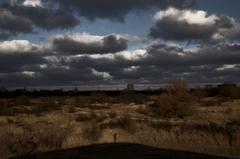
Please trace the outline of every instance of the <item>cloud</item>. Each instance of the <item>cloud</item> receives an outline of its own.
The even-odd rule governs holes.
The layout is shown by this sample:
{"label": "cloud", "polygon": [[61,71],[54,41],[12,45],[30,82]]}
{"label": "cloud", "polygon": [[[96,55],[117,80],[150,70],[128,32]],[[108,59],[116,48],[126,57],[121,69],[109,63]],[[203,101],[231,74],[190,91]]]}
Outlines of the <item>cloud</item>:
{"label": "cloud", "polygon": [[62,65],[66,65],[72,68],[83,68],[87,66],[93,68],[97,68],[101,72],[109,72],[115,81],[132,81],[136,82],[147,81],[158,83],[168,79],[180,78],[184,78],[193,82],[211,82],[232,81],[236,81],[239,76],[237,72],[233,70],[234,68],[228,68],[229,74],[221,72],[216,69],[228,65],[238,65],[240,60],[239,47],[225,43],[208,46],[203,46],[197,49],[193,53],[190,48],[186,50],[177,46],[171,46],[164,44],[158,44],[152,45],[146,50],[125,51],[113,54],[86,55],[71,57],[73,58],[63,59],[60,60]]}
{"label": "cloud", "polygon": [[124,21],[125,16],[129,13],[135,12],[140,10],[142,11],[148,9],[159,7],[163,8],[170,5],[175,7],[184,8],[192,6],[194,0],[158,0],[160,1],[152,0],[115,0],[117,1],[107,0],[102,1],[96,0],[83,1],[69,0],[68,1],[62,0],[53,0],[49,1],[45,0],[4,0],[0,2],[1,11],[0,18],[0,29],[5,29],[12,32],[31,33],[33,29],[33,25],[40,28],[48,30],[61,29],[69,29],[74,27],[80,24],[79,18],[85,17],[92,20],[98,18],[108,19],[116,21]]}
{"label": "cloud", "polygon": [[149,35],[154,38],[159,38],[167,40],[210,40],[217,37],[217,35],[221,29],[230,29],[234,26],[232,18],[225,16],[209,15],[207,12],[200,10],[184,9],[182,10],[170,7],[168,9],[157,12],[153,18],[154,22],[153,26],[151,27]]}
{"label": "cloud", "polygon": [[[211,65],[211,64],[218,65],[231,64],[235,64],[239,63],[240,57],[240,56],[239,52],[240,48],[230,44],[222,43],[221,44],[209,45],[203,46],[198,49],[198,51],[194,52],[187,52],[182,49],[177,47],[169,46],[163,44],[150,46],[148,52],[157,60],[155,64],[157,64],[163,67],[167,67],[190,66]],[[154,64],[153,60],[150,61]]]}
{"label": "cloud", "polygon": [[11,41],[6,41],[0,42],[0,54],[18,53],[19,53],[23,52],[21,53],[31,52],[37,50],[39,46],[36,44],[34,44],[26,40],[13,40]]}
{"label": "cloud", "polygon": [[76,12],[81,16],[83,16],[93,20],[97,18],[109,19],[114,20],[123,21],[125,16],[126,15],[131,12],[135,12],[140,10],[143,11],[147,9],[154,8],[158,7],[157,8],[161,7],[163,8],[167,6],[184,7],[190,7],[194,4],[194,0],[141,0],[106,0],[102,1],[96,0],[81,1],[71,0],[65,1],[67,0],[55,0],[54,2],[58,3],[62,8],[66,8],[67,10],[72,9]]}
{"label": "cloud", "polygon": [[13,6],[9,9],[15,14],[30,19],[35,26],[48,30],[57,29],[66,29],[71,28],[79,24],[79,21],[75,15],[71,12],[67,12],[60,10],[54,10],[47,8],[40,7],[24,6]]}
{"label": "cloud", "polygon": [[118,83],[125,82],[144,83],[148,82],[153,83],[161,83],[170,79],[183,78],[193,83],[210,82],[236,82],[239,78],[240,44],[220,43],[222,44],[206,45],[198,46],[198,49],[185,49],[178,46],[163,44],[156,44],[148,46],[146,50],[144,49],[128,51],[121,51],[116,53],[100,54],[63,55],[58,55],[54,54],[50,55],[45,55],[33,53],[31,51],[27,53],[4,54],[0,54],[1,67],[0,71],[2,75],[0,79],[1,84],[5,82],[12,86],[13,80],[8,80],[6,79],[15,77],[15,81],[19,85],[27,81],[34,85],[71,85],[85,83],[99,84],[100,83]]}
{"label": "cloud", "polygon": [[90,35],[86,33],[81,33],[83,34],[69,35],[60,35],[53,38],[52,47],[54,51],[59,52],[65,54],[94,54],[100,53],[98,54],[108,53],[112,53],[121,51],[127,49],[127,40],[122,38],[118,35],[99,36],[91,35]]}
{"label": "cloud", "polygon": [[[43,29],[49,30],[58,29],[68,29],[74,27],[79,24],[79,20],[74,14],[72,11],[68,11],[57,8],[55,4],[52,4],[48,1],[42,0],[21,0],[17,1],[12,1],[1,4],[1,8],[4,8],[7,12],[13,16],[15,16],[19,17],[20,22],[21,20],[20,18],[25,19],[26,19],[34,25]],[[13,20],[11,21],[15,21],[17,20]],[[33,25],[29,25],[27,26],[31,26]]]}
{"label": "cloud", "polygon": [[226,38],[230,40],[239,41],[240,41],[240,25],[239,23],[235,23],[234,27],[230,29],[222,30],[220,33],[221,38]]}
{"label": "cloud", "polygon": [[26,0],[23,2],[23,6],[27,6],[36,7],[43,7],[43,4],[41,0]]}
{"label": "cloud", "polygon": [[172,19],[176,21],[182,22],[186,22],[187,24],[194,25],[194,24],[199,25],[214,25],[216,20],[219,18],[215,15],[210,15],[209,17],[205,11],[200,11],[184,10],[180,10],[173,8],[169,8],[166,10],[157,12],[154,17],[155,22],[156,21],[160,21],[165,19],[166,18]]}
{"label": "cloud", "polygon": [[13,14],[9,11],[8,10],[0,9],[0,29],[5,30],[11,32],[29,33],[33,32],[33,30],[31,22],[27,19]]}
{"label": "cloud", "polygon": [[43,58],[44,54],[44,50],[39,45],[35,44],[32,43],[26,40],[14,40],[10,41],[6,41],[0,42],[0,61],[1,65],[0,70],[1,73],[8,73],[13,72],[24,71],[22,70],[24,67],[28,67],[31,65],[36,65],[44,63],[45,60]]}
{"label": "cloud", "polygon": [[148,57],[148,54],[146,50],[142,49],[137,49],[139,50],[128,51],[124,51],[117,53],[115,57],[118,58],[123,59],[129,61],[138,61],[144,59]]}
{"label": "cloud", "polygon": [[112,76],[107,72],[100,72],[92,68],[90,68],[92,72],[92,74],[98,78],[101,78],[105,80],[111,80],[112,78]]}

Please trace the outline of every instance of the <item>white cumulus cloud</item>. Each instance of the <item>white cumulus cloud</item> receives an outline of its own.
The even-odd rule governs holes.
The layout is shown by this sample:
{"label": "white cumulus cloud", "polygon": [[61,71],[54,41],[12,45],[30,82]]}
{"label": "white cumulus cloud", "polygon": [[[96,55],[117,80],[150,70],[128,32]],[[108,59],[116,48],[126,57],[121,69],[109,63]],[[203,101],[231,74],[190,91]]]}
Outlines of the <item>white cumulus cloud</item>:
{"label": "white cumulus cloud", "polygon": [[180,22],[186,22],[189,24],[194,25],[192,24],[201,25],[212,25],[216,23],[216,20],[220,19],[215,15],[208,15],[207,12],[200,10],[181,10],[174,8],[169,8],[169,9],[157,12],[154,17],[154,19],[155,21],[162,20],[165,18],[169,18],[174,19]]}

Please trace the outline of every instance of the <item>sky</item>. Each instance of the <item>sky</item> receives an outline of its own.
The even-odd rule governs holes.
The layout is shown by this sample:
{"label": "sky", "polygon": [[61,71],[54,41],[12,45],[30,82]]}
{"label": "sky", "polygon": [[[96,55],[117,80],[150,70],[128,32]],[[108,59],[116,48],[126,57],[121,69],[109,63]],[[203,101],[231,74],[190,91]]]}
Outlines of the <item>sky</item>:
{"label": "sky", "polygon": [[212,83],[239,83],[240,75],[240,25],[239,0],[100,0],[25,0],[0,0],[0,86],[9,87],[36,86],[66,86],[106,84],[106,85],[134,83],[143,84],[161,84],[174,79],[182,79],[191,84]]}

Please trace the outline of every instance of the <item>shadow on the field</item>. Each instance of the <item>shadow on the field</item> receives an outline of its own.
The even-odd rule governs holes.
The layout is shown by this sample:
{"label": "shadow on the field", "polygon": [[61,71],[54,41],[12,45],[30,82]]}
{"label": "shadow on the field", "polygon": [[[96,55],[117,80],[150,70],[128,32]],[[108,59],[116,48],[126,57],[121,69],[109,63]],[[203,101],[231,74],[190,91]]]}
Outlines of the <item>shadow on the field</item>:
{"label": "shadow on the field", "polygon": [[103,144],[86,146],[75,148],[63,150],[49,152],[17,157],[11,158],[14,159],[225,159],[224,157],[214,156],[196,153],[195,153],[173,150],[156,148],[138,144],[120,143],[116,144]]}

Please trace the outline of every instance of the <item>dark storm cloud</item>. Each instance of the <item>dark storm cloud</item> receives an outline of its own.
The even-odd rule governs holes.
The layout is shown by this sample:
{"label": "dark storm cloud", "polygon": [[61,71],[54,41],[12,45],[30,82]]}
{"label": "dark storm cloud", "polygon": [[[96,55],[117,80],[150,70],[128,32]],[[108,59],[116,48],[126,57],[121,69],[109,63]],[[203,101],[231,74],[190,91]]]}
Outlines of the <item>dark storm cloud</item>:
{"label": "dark storm cloud", "polygon": [[16,81],[23,79],[30,81],[34,85],[49,85],[53,84],[58,85],[62,85],[91,82],[96,83],[106,82],[106,80],[117,82],[126,81],[124,82],[132,81],[138,83],[144,82],[161,83],[168,79],[183,78],[194,83],[203,82],[237,81],[239,77],[240,55],[240,47],[236,44],[231,44],[221,43],[223,44],[207,45],[201,47],[196,51],[187,51],[180,47],[165,45],[167,44],[157,44],[149,46],[143,56],[143,51],[125,51],[112,54],[105,54],[91,55],[87,54],[79,56],[48,55],[44,57],[40,55],[38,57],[34,54],[13,54],[1,55],[3,69],[0,70],[1,74],[9,74],[6,76],[0,78],[0,83],[6,82],[8,77],[10,78],[15,77]]}
{"label": "dark storm cloud", "polygon": [[13,14],[9,11],[4,9],[0,9],[0,28],[1,30],[5,30],[11,32],[16,32],[27,33],[31,33],[33,30],[31,22],[27,19]]}
{"label": "dark storm cloud", "polygon": [[24,71],[24,68],[27,67],[34,65],[39,65],[45,62],[46,61],[42,58],[48,53],[46,52],[45,52],[43,48],[26,40],[13,40],[9,41],[6,41],[0,42],[0,73],[8,73],[19,72]]}
{"label": "dark storm cloud", "polygon": [[49,68],[42,72],[41,71],[42,76],[40,80],[45,80],[46,84],[49,84],[49,82],[53,84],[65,84],[70,83],[72,84],[80,82],[90,82],[92,81],[96,83],[104,80],[102,76],[99,76],[95,75],[91,69],[92,68],[87,67],[81,68],[68,68],[70,69],[63,68],[59,67],[61,68]]}
{"label": "dark storm cloud", "polygon": [[28,66],[41,64],[44,63],[44,59],[39,55],[31,54],[33,53],[24,53],[20,54],[9,54],[11,55],[5,54],[0,54],[0,61],[1,65],[0,70],[1,73],[6,73],[22,71],[24,70],[23,68]]}
{"label": "dark storm cloud", "polygon": [[[83,53],[92,54],[97,53],[101,54],[106,53],[112,53],[121,51],[127,49],[127,40],[116,36],[117,35],[111,35],[103,37],[101,39],[97,38],[97,39],[93,41],[89,41],[83,37],[80,37],[80,41],[74,39],[70,37],[55,38],[53,41],[53,46],[52,46],[55,51],[65,54],[85,54]],[[82,38],[82,42],[81,40]]]}
{"label": "dark storm cloud", "polygon": [[97,18],[105,18],[107,19],[123,21],[125,16],[129,13],[133,11],[141,10],[141,11],[155,7],[155,8],[159,8],[159,7],[163,8],[169,6],[173,6],[181,8],[191,7],[195,4],[195,0],[100,0],[102,1],[96,0],[89,0],[85,1],[81,0],[56,0],[53,2],[57,2],[62,8],[66,8],[67,10],[71,9],[75,11],[81,16],[83,16],[93,20]]}
{"label": "dark storm cloud", "polygon": [[216,40],[214,36],[215,35],[220,34],[220,29],[230,29],[234,27],[233,21],[230,17],[224,16],[208,15],[207,12],[203,11],[187,9],[181,10],[173,8],[169,8],[166,10],[160,11],[155,15],[154,19],[154,23],[150,30],[150,31],[149,35],[154,38],[159,38],[167,40],[181,40],[179,41],[186,40]]}
{"label": "dark storm cloud", "polygon": [[79,24],[79,21],[77,17],[70,11],[66,11],[57,9],[49,8],[45,8],[36,6],[36,7],[29,6],[15,5],[14,6],[8,5],[3,6],[10,11],[12,12],[12,14],[29,19],[35,26],[45,29],[49,30],[54,29],[64,29],[71,28]]}
{"label": "dark storm cloud", "polygon": [[233,45],[221,43],[221,44],[212,45],[208,46],[204,46],[203,48],[199,48],[199,50],[195,52],[191,52],[185,51],[180,48],[171,46],[167,46],[163,44],[151,46],[148,51],[154,58],[149,60],[157,65],[158,65],[166,67],[189,66],[195,66],[211,64],[215,64],[219,65],[224,64],[238,64],[240,60],[240,48],[237,47]]}
{"label": "dark storm cloud", "polygon": [[[161,83],[168,79],[183,78],[192,82],[209,82],[238,81],[240,77],[240,46],[239,42],[240,32],[240,24],[234,19],[224,15],[210,15],[204,11],[198,11],[193,9],[194,1],[176,0],[92,0],[85,1],[81,0],[51,0],[53,1],[41,0],[42,4],[34,6],[23,4],[24,0],[20,0],[13,4],[8,3],[1,6],[3,11],[0,16],[0,85],[16,86],[29,85],[72,85],[80,83],[99,83],[108,82]],[[78,18],[84,17],[92,20],[99,18],[122,21],[127,14],[139,11],[143,11],[152,8],[161,8],[154,18],[154,23],[151,29],[150,34],[156,41],[146,36],[146,42],[142,42],[141,49],[134,50],[134,48],[139,48],[140,43],[130,45],[127,36],[115,34],[106,36],[92,35],[86,33],[66,34],[58,33],[60,34],[45,39],[49,40],[42,43],[36,44],[22,40],[1,41],[19,33],[30,33],[34,31],[33,27],[49,30],[71,28],[79,24]],[[183,46],[181,42],[185,42],[193,39],[195,43]],[[164,40],[177,40],[171,46]],[[172,11],[169,11],[169,6],[174,7]],[[131,49],[127,50],[129,44]]]}
{"label": "dark storm cloud", "polygon": [[15,1],[5,1],[0,4],[1,8],[5,9],[8,15],[4,15],[11,19],[8,26],[6,22],[4,22],[2,28],[9,29],[18,32],[22,32],[26,33],[32,31],[32,25],[26,19],[30,20],[35,26],[45,29],[49,30],[54,29],[62,29],[71,28],[79,24],[79,20],[76,14],[90,19],[101,18],[109,19],[114,20],[119,20],[123,21],[125,16],[129,13],[138,10],[142,10],[149,9],[155,7],[162,7],[173,6],[181,8],[191,7],[194,3],[194,0],[130,0],[114,0],[116,1],[108,0],[101,1],[97,0],[90,0],[86,1],[78,0],[56,0],[48,1],[44,0],[40,1],[43,6],[24,5],[25,0],[17,0]]}
{"label": "dark storm cloud", "polygon": [[226,30],[222,31],[222,35],[228,39],[238,41],[240,41],[240,24],[239,23],[237,24],[231,29]]}
{"label": "dark storm cloud", "polygon": [[[230,80],[235,81],[239,78],[238,72],[239,70],[234,67],[239,65],[240,57],[240,50],[237,46],[233,45],[225,44],[220,44],[213,46],[205,46],[201,48],[195,52],[187,51],[182,48],[173,46],[169,46],[164,44],[159,44],[150,46],[147,51],[148,56],[137,60],[130,60],[119,54],[114,54],[111,56],[105,56],[105,55],[96,57],[85,55],[80,57],[62,58],[60,61],[61,65],[68,66],[75,69],[87,67],[96,68],[102,72],[109,72],[112,76],[115,81],[119,81],[124,80],[129,81],[142,81],[161,82],[164,80],[178,78],[185,78],[193,82],[207,82],[211,81],[216,82],[221,82],[221,80],[230,81]],[[229,74],[226,74],[225,66],[228,70]],[[134,54],[129,51],[129,55]],[[235,66],[233,67],[227,68],[230,66]]]}

